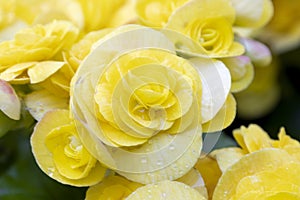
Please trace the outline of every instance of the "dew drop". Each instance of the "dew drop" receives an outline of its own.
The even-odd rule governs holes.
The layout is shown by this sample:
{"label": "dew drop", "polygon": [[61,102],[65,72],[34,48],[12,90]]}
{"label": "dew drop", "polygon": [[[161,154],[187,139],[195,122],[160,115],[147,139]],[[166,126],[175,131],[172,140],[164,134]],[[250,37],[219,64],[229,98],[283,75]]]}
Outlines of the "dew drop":
{"label": "dew drop", "polygon": [[147,158],[142,158],[141,161],[142,165],[143,164],[147,163]]}
{"label": "dew drop", "polygon": [[164,197],[164,198],[168,195],[165,193],[166,192],[162,193],[162,197]]}
{"label": "dew drop", "polygon": [[205,41],[204,38],[199,38],[199,42],[202,43],[206,42]]}
{"label": "dew drop", "polygon": [[51,178],[53,176],[55,169],[53,168],[48,168],[48,173],[47,173]]}
{"label": "dew drop", "polygon": [[161,166],[163,164],[162,160],[158,160],[156,164],[159,166]]}
{"label": "dew drop", "polygon": [[170,145],[169,150],[173,151],[174,149],[175,151],[175,146],[174,145]]}
{"label": "dew drop", "polygon": [[189,168],[189,165],[185,165],[186,168]]}

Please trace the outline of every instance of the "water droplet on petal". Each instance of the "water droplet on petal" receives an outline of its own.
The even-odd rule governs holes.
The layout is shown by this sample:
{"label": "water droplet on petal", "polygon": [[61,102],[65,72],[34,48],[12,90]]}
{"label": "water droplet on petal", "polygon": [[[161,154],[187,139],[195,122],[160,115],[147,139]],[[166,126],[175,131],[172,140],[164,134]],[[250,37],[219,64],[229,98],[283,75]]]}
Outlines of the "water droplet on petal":
{"label": "water droplet on petal", "polygon": [[142,165],[143,164],[147,163],[147,158],[142,158],[141,161]]}
{"label": "water droplet on petal", "polygon": [[157,163],[158,166],[160,166],[164,163],[163,162],[162,160],[158,160]]}
{"label": "water droplet on petal", "polygon": [[174,145],[170,145],[169,150],[173,151],[174,149],[175,151],[175,146]]}

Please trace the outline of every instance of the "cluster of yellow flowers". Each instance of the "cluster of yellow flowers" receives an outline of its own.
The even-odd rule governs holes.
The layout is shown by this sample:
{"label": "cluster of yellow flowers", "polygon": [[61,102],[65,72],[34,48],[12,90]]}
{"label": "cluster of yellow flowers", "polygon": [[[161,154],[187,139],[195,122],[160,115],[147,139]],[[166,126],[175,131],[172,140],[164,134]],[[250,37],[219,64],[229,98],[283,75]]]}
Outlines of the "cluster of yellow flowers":
{"label": "cluster of yellow flowers", "polygon": [[[234,135],[242,148],[218,150],[200,159],[202,144],[202,132],[213,132],[222,130],[231,124],[236,114],[236,102],[233,95],[246,89],[253,80],[254,68],[268,65],[271,60],[270,52],[266,46],[253,39],[242,37],[244,30],[257,30],[269,22],[273,14],[273,3],[269,0],[132,0],[0,0],[0,110],[14,121],[20,119],[21,106],[24,101],[25,107],[37,121],[31,140],[32,151],[38,165],[47,175],[61,183],[76,186],[90,186],[85,199],[215,199],[253,199],[253,195],[261,195],[263,199],[299,198],[299,179],[290,184],[299,168],[298,157],[299,143],[291,139],[282,132],[279,141],[273,141],[255,127],[243,128]],[[13,87],[17,85],[27,85],[31,91],[20,97]],[[269,183],[285,178],[286,183],[273,186]],[[256,182],[264,186],[262,190]]]}

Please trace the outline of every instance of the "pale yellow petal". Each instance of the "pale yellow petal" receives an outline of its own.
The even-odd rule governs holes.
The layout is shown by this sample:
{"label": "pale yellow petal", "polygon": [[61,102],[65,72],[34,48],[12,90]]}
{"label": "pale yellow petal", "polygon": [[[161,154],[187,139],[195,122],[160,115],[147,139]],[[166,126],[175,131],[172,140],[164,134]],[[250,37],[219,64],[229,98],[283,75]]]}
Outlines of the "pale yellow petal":
{"label": "pale yellow petal", "polygon": [[41,82],[56,72],[66,64],[64,62],[54,61],[44,61],[38,63],[34,66],[29,69],[28,70],[28,75],[32,84]]}
{"label": "pale yellow petal", "polygon": [[66,109],[69,107],[68,104],[68,99],[66,98],[62,98],[58,97],[55,95],[50,93],[46,90],[39,90],[31,93],[27,95],[26,96],[24,100],[27,108],[31,115],[38,121],[40,121],[44,114],[49,111],[51,110],[58,109]]}
{"label": "pale yellow petal", "polygon": [[194,189],[182,183],[174,181],[163,181],[155,184],[151,184],[138,188],[136,191],[126,198],[126,200],[138,200],[142,199],[146,200],[151,199],[162,199],[162,198],[166,200],[183,199],[196,200],[205,200],[207,199]]}
{"label": "pale yellow petal", "polygon": [[236,18],[235,25],[245,27],[257,28],[263,26],[269,22],[273,15],[273,4],[271,0],[242,0],[244,1],[236,0],[231,0],[232,4],[234,7],[236,11]]}
{"label": "pale yellow petal", "polygon": [[222,130],[226,128],[232,123],[235,118],[236,114],[236,101],[233,95],[231,94],[229,94],[227,98],[225,103],[214,117],[214,118],[207,122],[203,124],[202,123],[203,132],[213,132]]}
{"label": "pale yellow petal", "polygon": [[212,59],[192,58],[188,60],[194,65],[198,72],[201,78],[202,86],[202,103],[201,107],[202,111],[202,121],[203,123],[207,122],[213,118],[219,111],[224,104],[229,93],[231,85],[231,77],[229,71],[223,63],[219,61]]}

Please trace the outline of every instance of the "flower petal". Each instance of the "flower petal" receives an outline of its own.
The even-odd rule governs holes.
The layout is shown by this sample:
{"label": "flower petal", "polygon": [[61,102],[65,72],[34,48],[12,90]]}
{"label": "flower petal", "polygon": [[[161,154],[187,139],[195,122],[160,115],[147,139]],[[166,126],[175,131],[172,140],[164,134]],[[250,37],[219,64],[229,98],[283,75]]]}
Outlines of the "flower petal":
{"label": "flower petal", "polygon": [[38,63],[34,66],[29,69],[28,70],[28,75],[30,79],[31,84],[38,83],[43,81],[56,72],[65,65],[65,62],[53,61],[43,61],[45,62],[40,62]]}
{"label": "flower petal", "polygon": [[222,130],[228,127],[233,121],[236,115],[236,102],[234,96],[231,94],[229,94],[227,98],[225,103],[214,117],[214,118],[207,122],[202,125],[203,131],[204,132],[214,132]]}
{"label": "flower petal", "polygon": [[242,0],[244,1],[238,0],[231,0],[232,4],[234,7],[236,11],[236,19],[235,23],[237,26],[248,27],[252,27],[256,28],[261,27],[268,23],[273,15],[273,5],[271,0]]}
{"label": "flower petal", "polygon": [[202,103],[201,107],[202,113],[202,123],[208,122],[210,120],[216,115],[224,104],[229,93],[231,85],[231,77],[229,71],[223,63],[219,61],[211,59],[192,58],[188,60],[195,66],[196,70],[197,69],[202,81]]}
{"label": "flower petal", "polygon": [[0,79],[0,97],[1,95],[0,102],[0,110],[6,115],[10,118],[15,120],[19,120],[20,119],[21,109],[21,103],[14,89],[10,84],[5,81]]}
{"label": "flower petal", "polygon": [[182,183],[174,181],[164,181],[156,184],[151,184],[138,188],[136,191],[126,198],[126,200],[131,200],[150,199],[162,199],[162,198],[166,200],[183,199],[196,200],[205,200],[207,199],[198,192],[192,188]]}
{"label": "flower petal", "polygon": [[226,170],[221,177],[215,189],[213,197],[214,200],[229,200],[235,194],[237,185],[243,177],[250,176],[255,174],[266,170],[271,171],[279,167],[295,161],[295,159],[291,157],[288,153],[282,150],[269,148],[252,153],[245,156],[241,158],[241,159]]}
{"label": "flower petal", "polygon": [[26,95],[24,100],[27,108],[31,115],[38,121],[40,121],[44,114],[47,112],[51,110],[58,109],[66,109],[69,107],[68,104],[68,99],[66,98],[62,98],[58,97],[51,93],[50,93],[46,90],[38,90]]}

